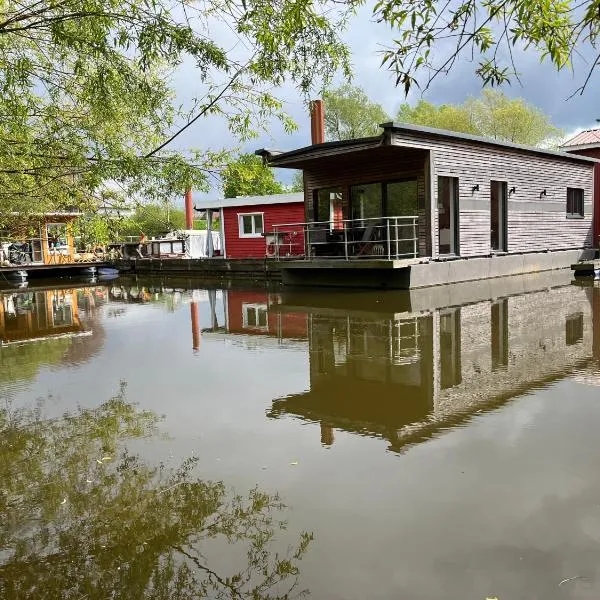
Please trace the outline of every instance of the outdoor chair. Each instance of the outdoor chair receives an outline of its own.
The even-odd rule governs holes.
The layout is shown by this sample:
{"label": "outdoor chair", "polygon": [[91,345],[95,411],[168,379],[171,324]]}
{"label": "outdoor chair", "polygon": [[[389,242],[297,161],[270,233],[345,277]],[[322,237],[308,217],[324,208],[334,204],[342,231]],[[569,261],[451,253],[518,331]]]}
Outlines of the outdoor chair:
{"label": "outdoor chair", "polygon": [[366,256],[374,254],[382,254],[382,252],[375,251],[381,244],[379,232],[380,221],[370,222],[364,231],[362,237],[357,243],[356,256]]}

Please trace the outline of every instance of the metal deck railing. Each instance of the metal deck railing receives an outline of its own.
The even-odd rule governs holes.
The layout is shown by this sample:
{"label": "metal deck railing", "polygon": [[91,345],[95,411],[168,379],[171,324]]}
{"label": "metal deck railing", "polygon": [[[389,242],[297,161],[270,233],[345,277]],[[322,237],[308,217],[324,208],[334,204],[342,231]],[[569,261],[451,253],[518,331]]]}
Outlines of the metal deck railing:
{"label": "metal deck railing", "polygon": [[277,224],[272,226],[272,233],[267,233],[267,256],[277,259],[300,259],[311,260],[321,258],[332,258],[345,260],[382,259],[393,260],[407,258],[416,258],[418,254],[418,216],[394,216],[362,219],[342,219],[329,221]]}

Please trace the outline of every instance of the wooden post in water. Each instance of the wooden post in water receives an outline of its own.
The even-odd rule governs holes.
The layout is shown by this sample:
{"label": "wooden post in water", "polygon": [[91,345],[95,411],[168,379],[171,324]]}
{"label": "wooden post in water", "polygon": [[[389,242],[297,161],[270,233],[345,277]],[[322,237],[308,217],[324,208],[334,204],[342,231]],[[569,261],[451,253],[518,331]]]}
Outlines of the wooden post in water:
{"label": "wooden post in water", "polygon": [[190,311],[192,331],[193,345],[193,350],[195,353],[199,351],[200,345],[200,329],[199,324],[198,303],[193,300],[190,304]]}

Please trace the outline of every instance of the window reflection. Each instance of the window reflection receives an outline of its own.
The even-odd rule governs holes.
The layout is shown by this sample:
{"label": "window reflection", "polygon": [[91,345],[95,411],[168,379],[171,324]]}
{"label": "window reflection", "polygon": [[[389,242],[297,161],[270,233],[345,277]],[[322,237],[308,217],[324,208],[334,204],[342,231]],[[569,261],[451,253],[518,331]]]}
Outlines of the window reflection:
{"label": "window reflection", "polygon": [[461,383],[462,379],[461,356],[461,329],[460,308],[455,308],[440,312],[440,385],[441,389],[445,389]]}
{"label": "window reflection", "polygon": [[492,303],[491,308],[491,336],[492,370],[508,366],[508,299],[505,298]]}
{"label": "window reflection", "polygon": [[566,317],[566,345],[575,345],[583,339],[583,313],[581,312],[571,314]]}

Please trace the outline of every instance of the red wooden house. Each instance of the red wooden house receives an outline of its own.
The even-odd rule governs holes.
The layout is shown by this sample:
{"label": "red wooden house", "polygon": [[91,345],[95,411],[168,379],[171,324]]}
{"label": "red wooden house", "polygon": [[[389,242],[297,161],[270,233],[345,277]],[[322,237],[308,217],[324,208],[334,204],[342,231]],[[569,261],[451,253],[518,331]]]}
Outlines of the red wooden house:
{"label": "red wooden house", "polygon": [[[561,148],[563,151],[593,158],[600,159],[600,128],[582,131],[564,143]],[[594,217],[593,232],[593,246],[597,248],[600,244],[600,164],[596,164],[594,168],[594,208],[593,213]]]}
{"label": "red wooden house", "polygon": [[249,196],[212,200],[198,200],[194,202],[194,207],[197,212],[204,212],[210,210],[219,214],[222,253],[225,258],[263,258],[277,253],[281,256],[296,256],[304,253],[304,237],[303,230],[297,227],[281,234],[276,241],[273,232],[273,224],[298,223],[304,222],[304,192],[258,196]]}

